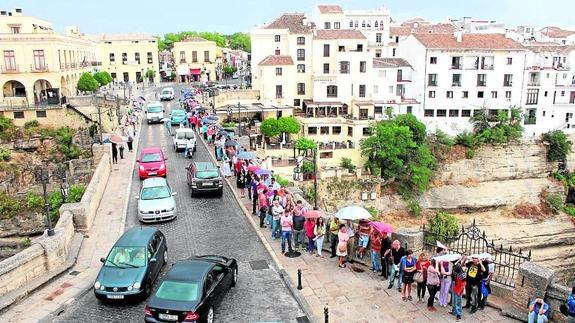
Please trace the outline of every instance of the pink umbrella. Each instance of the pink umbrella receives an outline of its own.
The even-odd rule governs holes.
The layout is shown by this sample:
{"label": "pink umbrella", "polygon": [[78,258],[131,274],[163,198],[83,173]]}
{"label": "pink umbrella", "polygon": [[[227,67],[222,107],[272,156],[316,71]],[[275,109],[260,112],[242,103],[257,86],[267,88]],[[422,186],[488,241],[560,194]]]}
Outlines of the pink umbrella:
{"label": "pink umbrella", "polygon": [[258,165],[250,165],[247,167],[248,171],[252,171],[253,172],[261,167],[257,166]]}
{"label": "pink umbrella", "polygon": [[313,219],[321,217],[325,217],[325,213],[323,211],[317,210],[309,210],[304,213],[305,218],[313,218]]}
{"label": "pink umbrella", "polygon": [[389,224],[381,222],[373,221],[371,222],[370,223],[370,227],[371,226],[376,230],[383,233],[383,232],[388,233],[392,233],[395,231],[393,227]]}

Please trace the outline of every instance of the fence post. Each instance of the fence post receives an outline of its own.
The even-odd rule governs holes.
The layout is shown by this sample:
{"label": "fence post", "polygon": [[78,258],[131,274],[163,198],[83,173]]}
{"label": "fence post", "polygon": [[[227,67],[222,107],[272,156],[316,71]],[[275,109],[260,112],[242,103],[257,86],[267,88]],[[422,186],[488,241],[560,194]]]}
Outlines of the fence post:
{"label": "fence post", "polygon": [[329,313],[327,303],[326,306],[324,308],[324,321],[325,323],[329,323]]}
{"label": "fence post", "polygon": [[298,282],[297,289],[300,290],[304,287],[302,287],[301,276],[302,274],[301,269],[298,269],[297,272],[297,276]]}

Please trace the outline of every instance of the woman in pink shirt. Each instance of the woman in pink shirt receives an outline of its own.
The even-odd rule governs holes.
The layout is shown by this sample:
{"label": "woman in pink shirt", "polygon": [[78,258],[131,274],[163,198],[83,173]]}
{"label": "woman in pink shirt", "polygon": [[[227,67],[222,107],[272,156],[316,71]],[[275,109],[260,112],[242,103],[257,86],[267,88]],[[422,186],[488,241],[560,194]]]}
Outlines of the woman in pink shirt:
{"label": "woman in pink shirt", "polygon": [[287,241],[288,248],[289,252],[293,251],[291,244],[291,240],[293,223],[293,218],[291,214],[291,212],[287,211],[285,212],[284,212],[280,219],[281,231],[281,253],[284,254],[285,252],[285,242]]}
{"label": "woman in pink shirt", "polygon": [[314,249],[314,243],[315,233],[314,235],[315,222],[312,218],[307,218],[304,224],[304,227],[307,239],[308,239],[307,250],[309,254],[313,254]]}
{"label": "woman in pink shirt", "polygon": [[347,232],[347,228],[345,224],[340,224],[339,226],[338,239],[338,244],[336,254],[339,258],[339,267],[344,269],[345,265],[345,259],[347,255],[347,245],[349,238],[349,236]]}

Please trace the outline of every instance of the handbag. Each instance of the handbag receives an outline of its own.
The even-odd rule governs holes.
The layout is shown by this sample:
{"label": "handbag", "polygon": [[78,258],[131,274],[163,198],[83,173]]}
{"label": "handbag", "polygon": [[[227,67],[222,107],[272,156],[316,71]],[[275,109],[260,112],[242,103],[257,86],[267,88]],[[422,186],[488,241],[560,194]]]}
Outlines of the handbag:
{"label": "handbag", "polygon": [[424,281],[423,273],[418,271],[418,272],[415,273],[414,277],[414,281],[416,281],[418,283],[423,283]]}
{"label": "handbag", "polygon": [[568,316],[568,310],[566,304],[561,304],[559,308],[561,313],[566,316]]}
{"label": "handbag", "polygon": [[345,243],[340,243],[339,242],[338,247],[339,252],[343,253],[347,251],[347,244]]}

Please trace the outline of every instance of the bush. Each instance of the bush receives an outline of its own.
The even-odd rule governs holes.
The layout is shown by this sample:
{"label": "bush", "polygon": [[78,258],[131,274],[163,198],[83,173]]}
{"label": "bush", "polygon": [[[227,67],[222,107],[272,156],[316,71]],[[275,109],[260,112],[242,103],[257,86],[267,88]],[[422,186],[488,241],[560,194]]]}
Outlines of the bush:
{"label": "bush", "polygon": [[292,116],[288,117],[280,117],[277,121],[277,123],[280,133],[284,133],[297,134],[300,130],[301,126],[298,120],[296,119]]}
{"label": "bush", "polygon": [[108,84],[113,80],[110,74],[106,71],[99,71],[93,75],[93,78],[97,81],[100,86],[104,86]]}
{"label": "bush", "polygon": [[29,192],[26,196],[26,205],[29,210],[41,211],[44,206],[44,201],[42,196]]}
{"label": "bush", "polygon": [[237,126],[237,124],[233,122],[226,122],[222,124],[222,127],[225,128],[233,128]]}
{"label": "bush", "polygon": [[11,152],[8,148],[4,148],[4,147],[0,149],[0,160],[5,161],[9,161],[11,158]]}
{"label": "bush", "polygon": [[39,122],[36,120],[31,120],[33,121],[29,121],[24,124],[24,128],[26,129],[30,129],[39,127]]}
{"label": "bush", "polygon": [[299,150],[309,150],[314,149],[318,146],[317,145],[314,140],[306,138],[300,138],[296,140],[295,144],[295,148]]}
{"label": "bush", "polygon": [[7,195],[6,193],[2,192],[0,195],[0,218],[9,219],[19,214],[21,210],[21,205],[19,201]]}
{"label": "bush", "polygon": [[349,171],[349,172],[353,172],[356,170],[356,166],[353,164],[351,159],[350,158],[342,157],[340,166]]}
{"label": "bush", "polygon": [[77,83],[77,88],[79,91],[92,92],[96,91],[98,89],[99,85],[98,81],[97,81],[91,73],[85,72],[80,77]]}
{"label": "bush", "polygon": [[476,148],[478,143],[476,137],[472,134],[468,132],[464,132],[459,134],[458,134],[455,139],[456,143],[466,147],[469,148]]}
{"label": "bush", "polygon": [[69,189],[67,198],[66,199],[66,203],[75,203],[80,202],[85,191],[85,186],[81,185],[72,185]]}
{"label": "bush", "polygon": [[575,217],[575,206],[571,205],[566,205],[563,207],[563,211],[567,214],[572,217]]}
{"label": "bush", "polygon": [[279,175],[274,175],[274,177],[277,183],[282,187],[287,187],[291,186],[291,184],[289,180],[285,179]]}
{"label": "bush", "polygon": [[262,120],[264,121],[260,124],[260,132],[267,137],[274,137],[280,134],[281,132],[278,121],[277,119],[269,118],[269,119]]}
{"label": "bush", "polygon": [[468,149],[465,154],[465,157],[468,159],[473,159],[473,158],[475,154],[475,150],[471,149]]}
{"label": "bush", "polygon": [[23,239],[22,237],[21,244],[23,248],[28,248],[31,244],[31,239],[28,237],[24,237]]}
{"label": "bush", "polygon": [[50,206],[50,217],[53,224],[56,223],[59,217],[59,209],[64,202],[61,192],[57,191],[52,192],[48,193],[48,202]]}
{"label": "bush", "polygon": [[452,147],[455,143],[455,141],[454,139],[449,137],[446,133],[438,129],[437,129],[435,134],[435,138],[437,142],[448,147]]}
{"label": "bush", "polygon": [[304,160],[301,166],[301,171],[303,174],[307,174],[315,172],[314,171],[314,165],[312,162],[305,160]]}
{"label": "bush", "polygon": [[571,151],[571,143],[563,132],[559,130],[554,131],[546,133],[542,136],[543,140],[549,144],[547,152],[547,161],[552,162],[561,161],[565,161],[566,157]]}
{"label": "bush", "polygon": [[410,214],[414,216],[418,217],[421,215],[422,211],[422,209],[418,202],[414,199],[409,199],[408,202],[408,209]]}
{"label": "bush", "polygon": [[71,128],[67,127],[62,127],[57,130],[55,134],[56,144],[57,142],[56,149],[68,160],[75,159],[79,157],[81,153],[80,148],[74,144],[73,145],[73,140],[74,132]]}
{"label": "bush", "polygon": [[547,194],[546,199],[547,204],[550,208],[552,210],[553,214],[558,214],[563,208],[563,203],[564,205],[563,199],[561,195],[557,193],[550,193],[552,194]]}
{"label": "bush", "polygon": [[0,116],[0,138],[7,141],[11,140],[15,133],[16,128],[13,123],[13,120],[5,117],[4,116]]}
{"label": "bush", "polygon": [[433,217],[429,219],[429,223],[430,231],[436,233],[447,236],[456,236],[459,232],[459,224],[457,218],[447,213],[443,212],[439,212]]}

